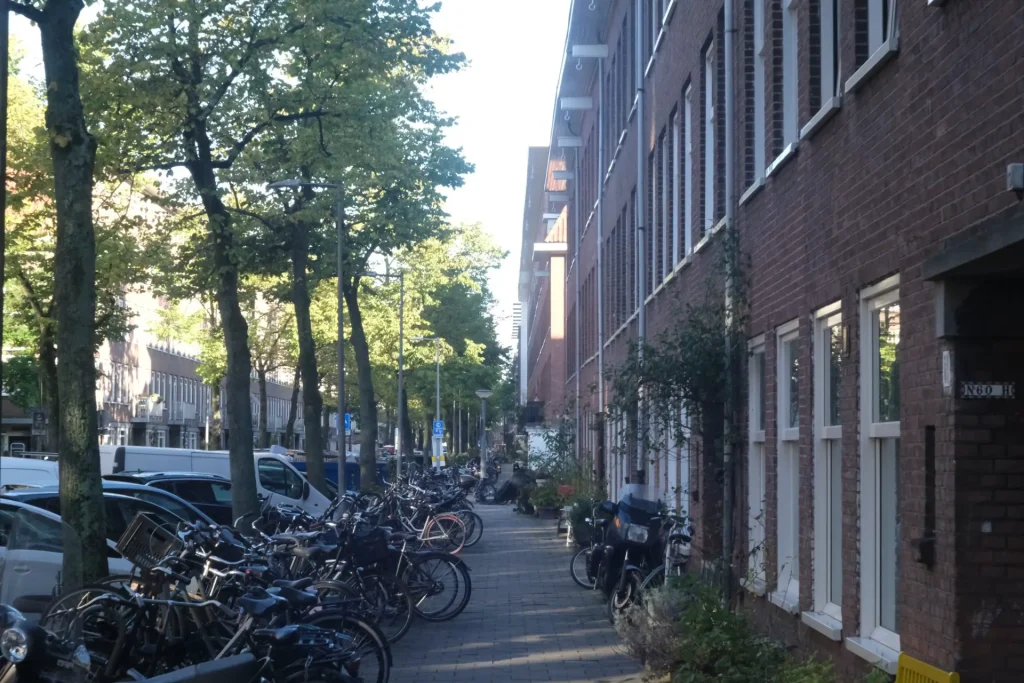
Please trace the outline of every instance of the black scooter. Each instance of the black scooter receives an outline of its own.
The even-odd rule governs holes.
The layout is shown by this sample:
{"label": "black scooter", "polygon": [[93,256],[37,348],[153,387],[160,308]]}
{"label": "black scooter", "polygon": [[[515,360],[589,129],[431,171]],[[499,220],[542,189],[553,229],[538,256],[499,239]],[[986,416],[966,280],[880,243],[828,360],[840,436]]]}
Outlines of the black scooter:
{"label": "black scooter", "polygon": [[631,493],[626,493],[617,504],[607,500],[594,511],[603,530],[604,540],[592,554],[593,574],[596,578],[596,588],[600,589],[608,600],[609,615],[611,619],[635,601],[640,592],[640,587],[649,572],[661,562],[663,551],[661,534],[662,524],[661,509],[658,502],[641,498]]}
{"label": "black scooter", "polygon": [[91,657],[84,646],[58,636],[35,624],[30,623],[16,608],[0,604],[0,683],[82,683],[90,678]]}

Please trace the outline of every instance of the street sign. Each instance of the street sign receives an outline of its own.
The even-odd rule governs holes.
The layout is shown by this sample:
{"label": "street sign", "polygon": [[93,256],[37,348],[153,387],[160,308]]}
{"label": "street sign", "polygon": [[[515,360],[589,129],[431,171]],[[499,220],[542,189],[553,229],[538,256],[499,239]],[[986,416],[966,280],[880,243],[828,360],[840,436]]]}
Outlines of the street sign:
{"label": "street sign", "polygon": [[46,422],[45,413],[41,410],[36,409],[32,411],[32,435],[39,436],[44,435],[46,431]]}
{"label": "street sign", "polygon": [[445,429],[443,420],[433,420],[433,437],[443,437]]}
{"label": "street sign", "polygon": [[344,417],[344,421],[345,435],[347,436],[351,435],[351,413],[346,413]]}

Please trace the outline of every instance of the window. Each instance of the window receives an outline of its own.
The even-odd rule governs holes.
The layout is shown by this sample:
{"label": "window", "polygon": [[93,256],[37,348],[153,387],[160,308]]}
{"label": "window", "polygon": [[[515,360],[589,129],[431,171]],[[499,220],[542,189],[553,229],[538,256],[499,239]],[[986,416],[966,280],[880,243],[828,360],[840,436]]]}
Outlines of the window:
{"label": "window", "polygon": [[748,165],[746,183],[751,186],[763,179],[766,166],[765,153],[766,149],[765,132],[765,74],[766,56],[765,33],[765,0],[748,0],[752,6],[750,16],[749,56],[752,62],[750,85],[747,94],[748,106],[751,112],[750,120],[747,126],[749,150],[747,156]]}
{"label": "window", "polygon": [[160,448],[166,447],[167,432],[159,429],[156,433],[156,446]]}
{"label": "window", "polygon": [[799,356],[798,321],[791,321],[777,330],[777,389],[776,394],[777,444],[777,587],[771,598],[773,603],[788,611],[795,612],[799,604]]}
{"label": "window", "polygon": [[672,174],[671,154],[668,129],[663,129],[658,140],[660,163],[659,184],[661,223],[661,258],[660,271],[662,280],[671,273],[674,263],[672,259],[673,251],[673,240],[671,200]]}
{"label": "window", "polygon": [[694,151],[692,137],[692,86],[687,86],[684,96],[684,110],[683,137],[685,146],[683,187],[684,197],[682,201],[684,245],[685,253],[688,257],[692,253],[693,247],[693,228],[692,224]]}
{"label": "window", "polygon": [[299,475],[280,461],[273,458],[261,458],[258,462],[258,473],[261,486],[272,493],[284,496],[293,499],[302,499],[303,482]]}
{"label": "window", "polygon": [[212,487],[216,503],[231,505],[231,485],[228,483],[213,482]]}
{"label": "window", "polygon": [[180,497],[189,502],[206,504],[215,502],[215,500],[210,482],[205,480],[179,480],[174,482],[173,491]]}
{"label": "window", "polygon": [[861,555],[860,580],[861,616],[860,635],[887,648],[893,658],[900,649],[897,607],[898,599],[899,477],[900,429],[900,364],[901,312],[897,275],[861,293],[861,420],[860,480]]}
{"label": "window", "polygon": [[764,335],[750,342],[749,375],[749,405],[748,428],[749,439],[748,458],[748,586],[761,595],[765,589],[765,558],[764,554],[765,534],[764,502],[766,495],[765,440],[765,382],[766,376]]}
{"label": "window", "polygon": [[799,75],[797,57],[798,34],[797,25],[797,0],[783,0],[782,25],[782,37],[783,49],[782,72],[783,101],[782,114],[782,130],[784,147],[796,143],[799,134],[798,125],[798,79]]}
{"label": "window", "polygon": [[857,69],[846,81],[844,88],[847,93],[853,92],[868,78],[892,58],[897,52],[899,45],[898,14],[898,0],[854,0],[855,37],[854,46],[854,56]]}
{"label": "window", "polygon": [[840,80],[839,23],[838,0],[815,0],[811,4],[811,67],[810,102],[812,113],[823,107],[833,107],[832,98],[838,96]]}
{"label": "window", "polygon": [[[173,497],[156,491],[145,490],[139,491],[133,490],[124,492],[125,495],[131,495],[134,497],[153,504],[163,508],[175,515],[186,521],[198,521],[195,514],[191,508]],[[145,487],[149,489],[154,487]]]}
{"label": "window", "polygon": [[804,619],[836,640],[840,639],[842,615],[842,461],[840,407],[842,358],[844,345],[844,330],[839,302],[818,311],[815,316],[814,361],[814,460],[813,614]]}
{"label": "window", "polygon": [[704,156],[703,181],[703,222],[700,233],[702,237],[714,227],[715,190],[715,110],[713,92],[714,72],[714,43],[712,42],[706,49],[704,57],[704,73],[702,82],[704,87],[704,127],[702,151]]}
{"label": "window", "polygon": [[[9,553],[13,548],[38,551],[59,553],[63,552],[63,526],[61,522],[24,508],[16,508],[12,506],[2,505],[5,513],[10,514],[11,518],[6,537],[7,549]],[[44,505],[51,500],[55,502],[59,511],[59,498],[51,499],[33,499],[32,505],[46,509]],[[11,562],[9,554],[7,562]]]}
{"label": "window", "polygon": [[875,54],[889,39],[895,32],[895,0],[867,0],[867,44],[869,56]]}
{"label": "window", "polygon": [[683,125],[681,113],[676,108],[672,115],[672,134],[670,160],[671,188],[670,193],[671,209],[672,254],[671,256],[673,265],[679,263],[684,256],[682,252],[684,239],[682,232],[681,212],[685,211],[686,205],[682,203],[684,198],[682,184],[683,146]]}

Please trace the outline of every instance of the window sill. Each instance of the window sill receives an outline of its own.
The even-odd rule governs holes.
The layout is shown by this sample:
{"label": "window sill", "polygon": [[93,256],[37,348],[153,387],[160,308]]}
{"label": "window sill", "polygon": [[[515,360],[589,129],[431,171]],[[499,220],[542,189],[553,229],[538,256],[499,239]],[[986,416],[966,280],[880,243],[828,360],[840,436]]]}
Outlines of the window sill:
{"label": "window sill", "polygon": [[629,114],[627,118],[627,123],[631,123],[635,116],[638,108],[639,93],[634,96],[633,103]]}
{"label": "window sill", "polygon": [[896,675],[898,666],[899,652],[894,650],[871,638],[857,637],[848,637],[844,640],[846,649],[876,666],[891,675]]}
{"label": "window sill", "polygon": [[769,601],[773,604],[787,612],[794,615],[799,615],[799,602],[797,596],[790,596],[787,592],[776,591],[769,594]]}
{"label": "window sill", "polygon": [[662,23],[663,27],[668,25],[672,17],[678,0],[670,0],[663,16]]}
{"label": "window sill", "polygon": [[883,67],[898,52],[899,44],[898,36],[893,36],[882,44],[846,82],[844,86],[844,92],[849,95],[859,89],[864,83],[868,79]]}
{"label": "window sill", "polygon": [[699,253],[701,251],[705,248],[709,241],[711,234],[712,233],[708,232],[697,242],[693,249],[693,254]]}
{"label": "window sill", "polygon": [[652,70],[655,62],[655,58],[656,54],[652,54],[645,68],[644,73],[644,77],[647,78],[649,77]]}
{"label": "window sill", "polygon": [[[657,37],[654,45],[653,52],[656,55],[664,40],[666,35],[666,31],[663,25]],[[653,64],[653,57],[652,62]]]}
{"label": "window sill", "polygon": [[692,262],[691,254],[681,259],[676,265],[668,278],[666,278],[666,281],[674,277]]}
{"label": "window sill", "polygon": [[767,168],[765,172],[765,178],[771,177],[775,174],[791,159],[795,156],[798,149],[798,142],[792,142],[784,148],[782,152],[777,156]]}
{"label": "window sill", "polygon": [[764,580],[760,578],[749,579],[745,578],[741,578],[739,583],[740,583],[741,588],[758,597],[763,597],[766,593],[766,586]]}
{"label": "window sill", "polygon": [[803,623],[832,640],[838,642],[842,642],[842,622],[822,612],[802,612],[801,619]]}
{"label": "window sill", "polygon": [[764,187],[764,176],[759,176],[740,197],[739,201],[739,205],[743,205],[759,192],[758,191]]}
{"label": "window sill", "polygon": [[841,96],[837,95],[828,100],[800,131],[800,140],[809,138],[836,114],[841,107]]}

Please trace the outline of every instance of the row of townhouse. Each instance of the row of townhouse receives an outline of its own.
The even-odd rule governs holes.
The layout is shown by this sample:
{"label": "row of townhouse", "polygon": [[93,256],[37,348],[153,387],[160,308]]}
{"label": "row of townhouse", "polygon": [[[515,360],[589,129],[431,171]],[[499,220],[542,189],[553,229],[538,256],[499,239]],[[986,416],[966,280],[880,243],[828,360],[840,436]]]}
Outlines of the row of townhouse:
{"label": "row of townhouse", "polygon": [[[642,461],[617,446],[623,430],[601,423],[612,397],[610,377],[639,336],[651,341],[678,322],[682,308],[704,296],[730,235],[736,236],[749,276],[746,449],[737,460],[735,557],[743,579],[742,606],[789,644],[832,659],[844,680],[855,680],[870,664],[894,673],[901,651],[977,682],[1024,680],[1024,658],[1013,648],[1024,641],[1024,405],[1024,190],[1010,171],[1024,156],[1024,4],[1010,0],[573,0],[548,152],[546,183],[544,207],[526,216],[520,294],[538,291],[540,278],[555,278],[554,256],[565,257],[565,395],[575,407],[581,453],[607,481],[612,496],[624,483],[645,484],[653,495],[689,513],[694,526],[695,564],[721,555],[722,488],[720,454],[711,443],[666,444]],[[566,227],[564,243],[548,237],[560,222]],[[527,383],[540,368],[522,367]]]}

